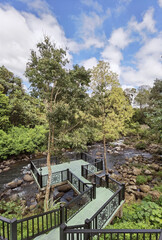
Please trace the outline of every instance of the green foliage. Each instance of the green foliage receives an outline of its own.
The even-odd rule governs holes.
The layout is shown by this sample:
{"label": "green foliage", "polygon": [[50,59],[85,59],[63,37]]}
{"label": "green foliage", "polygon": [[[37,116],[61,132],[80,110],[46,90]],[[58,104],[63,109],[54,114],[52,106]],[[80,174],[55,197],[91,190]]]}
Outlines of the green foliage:
{"label": "green foliage", "polygon": [[152,180],[152,176],[140,175],[139,174],[136,178],[136,183],[139,185],[144,184]]}
{"label": "green foliage", "polygon": [[142,150],[146,148],[147,145],[146,142],[141,140],[141,141],[138,142],[135,147],[136,147],[136,149]]}
{"label": "green foliage", "polygon": [[23,208],[20,203],[20,201],[14,202],[16,201],[12,201],[6,202],[5,200],[1,200],[0,203],[0,215],[2,216],[10,219],[15,218],[20,219],[22,216],[22,208]]}
{"label": "green foliage", "polygon": [[155,186],[154,185],[154,189],[162,193],[162,184],[160,184]]}
{"label": "green foliage", "polygon": [[147,105],[148,105],[149,101],[149,99],[150,87],[146,85],[143,85],[138,88],[138,93],[136,97],[135,98],[136,103],[140,106],[140,110],[141,109]]}
{"label": "green foliage", "polygon": [[9,118],[9,111],[10,113],[9,106],[9,98],[4,94],[0,91],[0,129],[6,130],[9,126],[10,125]]}
{"label": "green foliage", "polygon": [[46,135],[47,131],[45,127],[43,126],[37,126],[34,128],[16,127],[12,127],[7,133],[2,130],[0,130],[0,157],[1,159],[5,159],[9,156],[13,155],[17,155],[23,153],[32,153],[36,151],[37,150],[42,151],[46,149]]}
{"label": "green foliage", "polygon": [[162,213],[162,207],[161,207],[157,204],[155,202],[151,202],[143,201],[142,202],[134,204],[129,205],[127,204],[124,205],[123,213],[123,217],[121,219],[117,219],[114,225],[109,226],[109,228],[114,228],[120,229],[124,228],[125,229],[129,228],[136,229],[141,228],[139,229],[145,228],[143,229],[154,228],[160,229],[162,225],[162,217],[161,219]]}
{"label": "green foliage", "polygon": [[136,178],[136,183],[139,185],[144,184],[148,181],[147,176],[142,175],[138,175]]}

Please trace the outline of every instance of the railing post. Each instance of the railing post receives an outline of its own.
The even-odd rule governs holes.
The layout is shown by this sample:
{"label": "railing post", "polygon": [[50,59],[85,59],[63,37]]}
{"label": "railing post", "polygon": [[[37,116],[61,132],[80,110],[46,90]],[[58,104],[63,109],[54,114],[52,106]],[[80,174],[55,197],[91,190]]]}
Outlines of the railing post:
{"label": "railing post", "polygon": [[[86,219],[85,222],[85,229],[90,230],[91,228],[91,221],[88,219]],[[90,238],[90,233],[85,233],[84,238],[84,240],[89,240]]]}
{"label": "railing post", "polygon": [[106,188],[109,188],[109,174],[106,174],[105,176],[106,180],[105,178],[106,182]]}
{"label": "railing post", "polygon": [[65,223],[65,217],[64,210],[64,206],[60,206],[60,222],[61,224]]}
{"label": "railing post", "polygon": [[69,182],[69,169],[67,169],[67,179]]}
{"label": "railing post", "polygon": [[66,240],[67,238],[66,234],[64,232],[67,226],[65,225],[67,224],[62,224],[60,227],[60,240]]}
{"label": "railing post", "polygon": [[17,220],[18,219],[14,218],[10,221],[10,240],[17,240]]}
{"label": "railing post", "polygon": [[125,185],[126,184],[122,183],[122,200],[126,199],[125,198]]}
{"label": "railing post", "polygon": [[81,165],[81,176],[85,177],[84,176],[84,165]]}
{"label": "railing post", "polygon": [[96,183],[93,183],[93,199],[96,199]]}

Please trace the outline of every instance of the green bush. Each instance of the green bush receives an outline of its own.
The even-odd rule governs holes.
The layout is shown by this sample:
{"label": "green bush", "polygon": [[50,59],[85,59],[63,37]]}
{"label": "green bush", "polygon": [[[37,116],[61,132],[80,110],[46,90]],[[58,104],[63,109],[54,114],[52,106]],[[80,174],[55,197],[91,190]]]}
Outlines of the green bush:
{"label": "green bush", "polygon": [[142,175],[138,175],[136,178],[136,182],[138,185],[145,184],[148,180],[146,176]]}
{"label": "green bush", "polygon": [[136,145],[136,149],[142,150],[146,148],[146,142],[144,141],[139,141]]}
{"label": "green bush", "polygon": [[32,153],[36,151],[36,150],[41,151],[45,150],[46,146],[46,135],[47,131],[45,127],[45,126],[40,125],[42,126],[37,126],[34,128],[16,127],[12,127],[7,133],[2,130],[0,130],[0,157],[1,159],[5,159],[9,156],[16,155],[24,153]]}
{"label": "green bush", "polygon": [[158,203],[152,202],[142,201],[139,203],[134,203],[130,205],[126,204],[124,206],[123,213],[123,217],[120,219],[116,219],[113,225],[109,225],[108,228],[127,229],[131,228],[134,229],[151,229],[155,228],[160,229],[162,225],[162,218],[161,220],[162,212],[162,207],[157,204]]}

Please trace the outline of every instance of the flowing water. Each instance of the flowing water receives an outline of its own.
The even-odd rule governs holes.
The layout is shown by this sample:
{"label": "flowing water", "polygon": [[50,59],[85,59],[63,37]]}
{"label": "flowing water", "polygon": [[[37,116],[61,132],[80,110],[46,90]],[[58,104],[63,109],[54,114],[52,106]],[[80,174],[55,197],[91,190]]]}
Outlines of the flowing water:
{"label": "flowing water", "polygon": [[[11,166],[11,169],[6,172],[2,172],[0,175],[0,194],[6,188],[6,184],[17,179],[22,179],[23,175],[29,172],[30,170],[30,166],[29,162],[21,161],[16,163]],[[139,155],[144,155],[142,156],[148,159],[149,159],[153,156],[152,155],[146,152],[128,148],[124,148],[124,149],[114,154],[107,153],[107,160],[108,168],[110,169],[114,169],[114,165],[117,164],[123,164],[125,161],[126,156],[127,158]],[[30,198],[32,197],[33,192],[38,192],[36,183],[31,184],[27,183],[25,183],[21,188],[21,186],[12,190],[16,193],[18,193],[19,197]],[[96,153],[99,152],[101,153],[101,156],[103,156],[103,145],[98,143],[88,147],[89,153],[93,155],[95,158]],[[122,140],[120,140],[115,143],[114,142],[114,146],[120,146],[121,143],[122,145]]]}

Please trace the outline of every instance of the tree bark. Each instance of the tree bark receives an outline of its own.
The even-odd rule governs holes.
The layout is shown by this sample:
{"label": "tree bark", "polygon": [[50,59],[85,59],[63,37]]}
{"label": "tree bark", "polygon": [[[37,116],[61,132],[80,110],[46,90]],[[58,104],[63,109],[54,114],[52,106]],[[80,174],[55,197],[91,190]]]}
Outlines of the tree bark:
{"label": "tree bark", "polygon": [[103,137],[104,151],[104,159],[105,171],[107,175],[108,172],[107,163],[106,150],[106,141],[105,134],[104,132]]}
{"label": "tree bark", "polygon": [[49,205],[49,198],[50,192],[51,178],[52,174],[51,167],[51,160],[50,162],[51,158],[51,127],[49,127],[49,131],[48,142],[48,149],[47,160],[48,176],[47,184],[46,188],[45,201],[45,211],[48,211]]}

